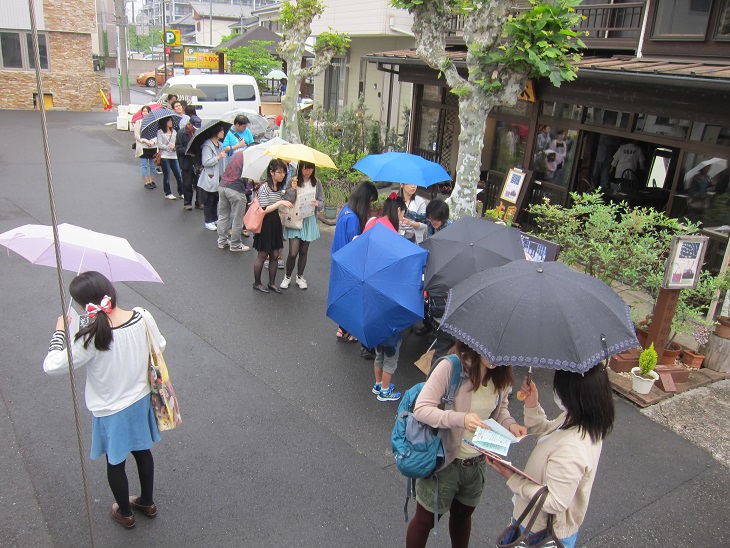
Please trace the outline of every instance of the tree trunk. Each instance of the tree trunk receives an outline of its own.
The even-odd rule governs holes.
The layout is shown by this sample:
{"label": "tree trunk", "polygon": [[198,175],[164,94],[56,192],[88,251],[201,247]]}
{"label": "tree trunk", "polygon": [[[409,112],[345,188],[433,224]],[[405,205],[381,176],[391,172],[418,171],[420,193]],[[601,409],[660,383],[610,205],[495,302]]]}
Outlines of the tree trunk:
{"label": "tree trunk", "polygon": [[492,108],[490,101],[481,93],[477,91],[459,97],[459,119],[460,123],[459,148],[454,188],[448,202],[453,218],[458,218],[465,215],[474,216],[476,212],[476,203],[477,185],[481,171],[481,157],[484,144],[484,138],[487,117]]}
{"label": "tree trunk", "polygon": [[[299,74],[299,70],[295,68],[294,70],[289,69],[287,87],[286,92],[282,99],[283,114],[284,118],[281,125],[280,132],[280,136],[285,140],[291,143],[300,143],[300,139],[298,122],[298,97],[301,78]],[[293,60],[287,60],[287,66],[291,68]]]}

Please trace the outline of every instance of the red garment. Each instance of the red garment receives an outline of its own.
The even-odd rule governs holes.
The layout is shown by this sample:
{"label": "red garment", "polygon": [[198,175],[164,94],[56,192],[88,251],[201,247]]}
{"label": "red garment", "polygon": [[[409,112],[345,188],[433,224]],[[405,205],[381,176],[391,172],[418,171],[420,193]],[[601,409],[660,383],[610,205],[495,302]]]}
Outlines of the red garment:
{"label": "red garment", "polygon": [[388,219],[389,218],[382,216],[384,217],[373,217],[369,219],[364,228],[363,232],[367,231],[374,226],[379,223],[384,225],[384,226],[397,233],[398,231],[394,228],[392,224]]}

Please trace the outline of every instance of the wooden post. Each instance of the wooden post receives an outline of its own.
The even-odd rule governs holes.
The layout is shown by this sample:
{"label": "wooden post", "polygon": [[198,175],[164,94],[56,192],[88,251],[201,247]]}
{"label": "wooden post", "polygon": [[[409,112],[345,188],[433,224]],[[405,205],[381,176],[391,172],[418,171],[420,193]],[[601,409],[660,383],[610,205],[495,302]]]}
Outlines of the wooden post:
{"label": "wooden post", "polygon": [[680,289],[667,289],[661,288],[657,299],[653,316],[647,340],[647,346],[653,342],[660,361],[669,340],[672,322],[676,309]]}

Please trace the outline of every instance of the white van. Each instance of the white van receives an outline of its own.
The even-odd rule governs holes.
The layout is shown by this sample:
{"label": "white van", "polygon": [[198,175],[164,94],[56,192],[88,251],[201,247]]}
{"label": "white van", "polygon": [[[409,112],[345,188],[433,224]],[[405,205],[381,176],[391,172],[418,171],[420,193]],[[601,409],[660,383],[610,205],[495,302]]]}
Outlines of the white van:
{"label": "white van", "polygon": [[216,119],[233,110],[242,109],[261,114],[261,104],[260,95],[257,83],[254,77],[246,75],[226,74],[199,74],[197,75],[189,75],[175,76],[168,79],[165,85],[160,91],[159,98],[167,94],[166,90],[172,85],[187,85],[192,86],[204,92],[206,97],[193,96],[191,104],[196,106],[198,116],[204,120]]}

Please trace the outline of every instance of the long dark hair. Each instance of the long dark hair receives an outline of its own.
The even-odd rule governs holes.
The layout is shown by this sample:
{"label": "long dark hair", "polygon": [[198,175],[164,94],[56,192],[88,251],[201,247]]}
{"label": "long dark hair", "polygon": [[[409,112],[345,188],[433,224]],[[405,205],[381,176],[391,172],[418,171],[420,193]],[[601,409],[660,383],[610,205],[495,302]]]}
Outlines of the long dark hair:
{"label": "long dark hair", "polygon": [[361,234],[369,218],[372,202],[378,198],[378,194],[377,189],[372,182],[367,181],[359,184],[352,192],[347,203],[348,207],[358,216],[360,223],[360,232]]}
{"label": "long dark hair", "polygon": [[[72,280],[69,287],[70,294],[77,303],[85,307],[89,302],[99,306],[104,296],[110,296],[112,307],[117,307],[117,296],[114,286],[104,275],[95,271],[89,271],[81,274]],[[86,349],[92,340],[96,349],[102,351],[108,351],[113,338],[112,326],[108,316],[104,311],[98,311],[95,319],[76,334],[75,341],[84,336],[83,345]]]}
{"label": "long dark hair", "polygon": [[498,366],[492,369],[487,369],[483,379],[481,376],[480,355],[465,343],[457,339],[453,349],[460,359],[467,378],[471,381],[475,392],[480,384],[485,387],[491,379],[498,392],[514,385],[514,378],[511,366]]}
{"label": "long dark hair", "polygon": [[303,168],[305,167],[309,167],[312,169],[311,182],[312,187],[316,187],[316,181],[317,183],[316,174],[316,166],[310,162],[300,161],[298,166],[297,175],[298,183],[301,187],[304,181]]}
{"label": "long dark hair", "polygon": [[392,193],[385,201],[383,208],[383,216],[389,220],[396,231],[399,230],[399,221],[398,208],[406,212],[406,205],[404,199],[394,193]]}
{"label": "long dark hair", "polygon": [[[277,158],[273,158],[270,162],[267,168],[267,175],[266,182],[271,189],[277,191],[279,190],[278,186],[275,183],[272,176],[272,173],[282,168],[286,172],[288,168],[287,164],[282,160]],[[284,183],[282,180],[282,186]]]}
{"label": "long dark hair", "polygon": [[612,391],[604,364],[601,362],[584,374],[556,370],[553,382],[553,389],[567,410],[567,418],[561,428],[565,429],[576,426],[583,436],[587,433],[594,443],[605,438],[612,430],[615,414]]}

